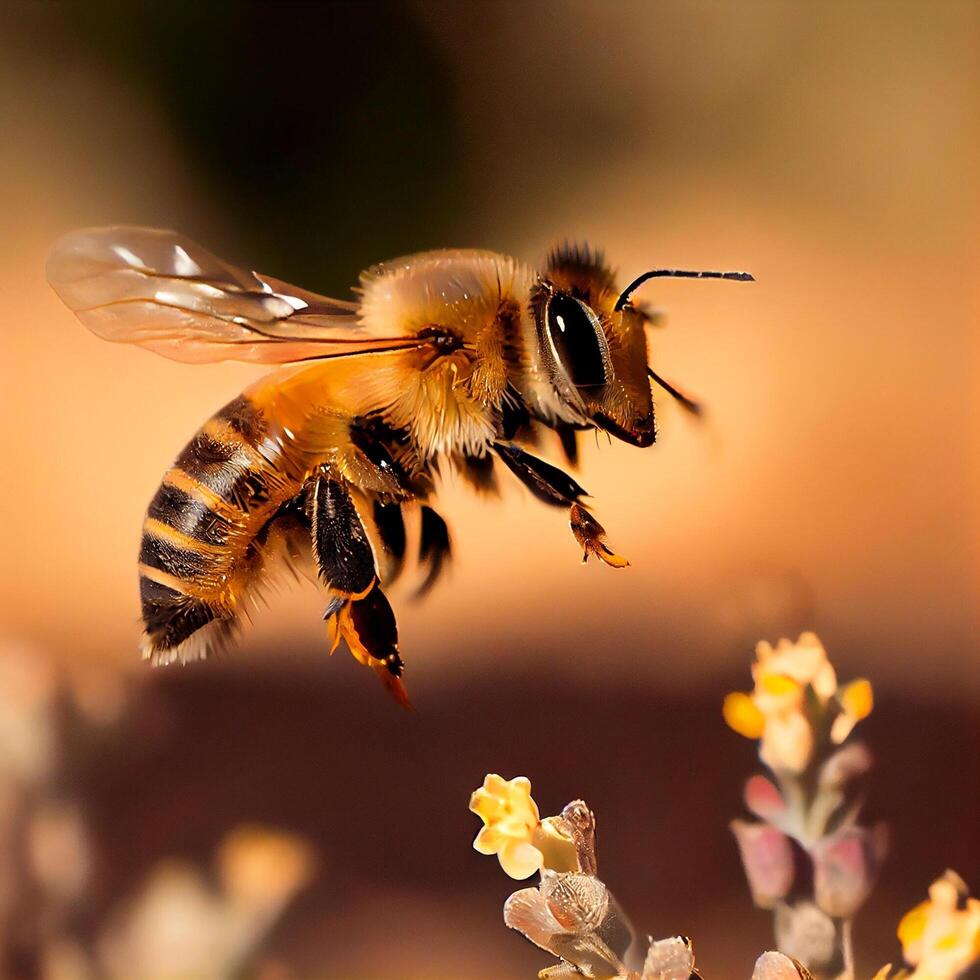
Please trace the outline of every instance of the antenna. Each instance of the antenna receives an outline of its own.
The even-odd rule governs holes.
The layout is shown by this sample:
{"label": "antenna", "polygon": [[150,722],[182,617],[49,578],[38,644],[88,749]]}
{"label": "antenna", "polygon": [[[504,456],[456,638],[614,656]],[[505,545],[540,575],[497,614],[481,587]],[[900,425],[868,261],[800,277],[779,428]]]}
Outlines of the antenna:
{"label": "antenna", "polygon": [[664,277],[704,279],[720,279],[740,281],[755,281],[754,277],[746,272],[691,271],[687,270],[667,269],[656,269],[644,273],[632,281],[620,295],[614,307],[614,311],[620,311],[629,300],[632,293],[640,286],[650,279]]}

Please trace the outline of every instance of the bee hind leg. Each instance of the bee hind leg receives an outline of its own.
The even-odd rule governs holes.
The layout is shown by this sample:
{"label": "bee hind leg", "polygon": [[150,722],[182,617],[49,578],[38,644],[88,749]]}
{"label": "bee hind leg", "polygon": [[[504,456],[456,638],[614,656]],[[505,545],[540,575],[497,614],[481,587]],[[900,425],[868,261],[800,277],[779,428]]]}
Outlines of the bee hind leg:
{"label": "bee hind leg", "polygon": [[373,669],[389,692],[405,707],[411,707],[401,678],[403,663],[398,648],[397,625],[393,611],[381,588],[370,542],[347,486],[323,471],[310,480],[307,491],[307,506],[310,519],[313,550],[321,579],[330,591],[331,597],[324,615],[333,633],[332,651],[343,638],[355,659]]}

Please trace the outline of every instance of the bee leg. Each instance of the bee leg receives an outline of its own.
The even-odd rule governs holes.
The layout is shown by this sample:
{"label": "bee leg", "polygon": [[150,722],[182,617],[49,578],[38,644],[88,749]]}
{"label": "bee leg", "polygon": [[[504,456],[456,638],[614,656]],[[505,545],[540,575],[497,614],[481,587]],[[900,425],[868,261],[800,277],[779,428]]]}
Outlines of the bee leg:
{"label": "bee leg", "polygon": [[321,579],[330,588],[331,598],[324,615],[333,630],[333,651],[341,639],[345,639],[352,654],[358,661],[372,668],[392,695],[405,707],[410,706],[405,688],[400,679],[403,665],[398,649],[397,623],[390,605],[380,588],[372,547],[346,485],[322,471],[310,481],[307,491],[307,507],[310,518],[313,549]]}
{"label": "bee leg", "polygon": [[499,457],[504,463],[539,500],[550,505],[565,507],[577,502],[580,498],[589,494],[573,478],[560,469],[536,457],[515,445],[499,442],[494,444],[494,449]]}
{"label": "bee leg", "polygon": [[307,492],[307,507],[310,520],[314,554],[321,579],[334,593],[351,595],[365,593],[377,577],[373,550],[350,494],[344,483],[325,472],[321,472],[310,481]]}
{"label": "bee leg", "polygon": [[399,652],[397,624],[392,608],[376,580],[363,596],[333,596],[324,615],[330,621],[334,633],[333,650],[342,638],[346,640],[351,653],[358,661],[372,668],[388,691],[402,707],[410,710],[412,706],[401,677],[404,665]]}
{"label": "bee leg", "polygon": [[573,535],[583,550],[583,565],[592,554],[609,566],[617,568],[627,567],[630,563],[626,558],[613,552],[604,544],[605,530],[600,523],[579,504],[575,502],[570,509],[570,525]]}
{"label": "bee leg", "polygon": [[423,505],[421,509],[421,527],[419,549],[419,564],[427,569],[422,582],[416,592],[416,598],[421,598],[429,592],[452,557],[451,540],[447,524],[442,517],[431,508]]}
{"label": "bee leg", "polygon": [[554,427],[559,439],[563,454],[567,463],[573,468],[577,466],[579,458],[578,445],[578,431],[576,427],[568,423],[557,423]]}
{"label": "bee leg", "polygon": [[455,461],[459,472],[463,479],[477,492],[489,496],[499,496],[499,489],[497,484],[493,458],[489,453],[482,456],[470,455],[461,455]]}
{"label": "bee leg", "polygon": [[589,495],[573,478],[559,469],[510,444],[495,443],[494,448],[500,458],[538,499],[555,506],[570,507],[570,527],[575,538],[583,549],[583,564],[592,554],[611,567],[621,568],[629,565],[628,560],[609,549],[603,542],[605,534],[604,528],[588,512],[578,498]]}
{"label": "bee leg", "polygon": [[385,580],[389,585],[399,576],[403,565],[407,545],[406,530],[400,503],[383,503],[379,500],[375,500],[373,506],[373,518],[382,544],[389,559]]}

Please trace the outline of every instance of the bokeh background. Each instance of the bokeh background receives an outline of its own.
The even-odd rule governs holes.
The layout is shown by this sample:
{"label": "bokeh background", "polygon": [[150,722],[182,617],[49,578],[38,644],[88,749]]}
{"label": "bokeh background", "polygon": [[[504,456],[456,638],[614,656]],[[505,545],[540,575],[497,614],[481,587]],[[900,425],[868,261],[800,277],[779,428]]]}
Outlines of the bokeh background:
{"label": "bokeh background", "polygon": [[[856,928],[859,973],[898,957],[893,926],[948,864],[978,884],[978,550],[977,259],[980,7],[967,2],[407,3],[6,3],[0,9],[0,401],[5,422],[0,559],[0,636],[9,650],[66,674],[88,721],[80,727],[57,709],[64,750],[49,778],[81,807],[91,855],[84,898],[73,905],[73,932],[87,940],[165,856],[206,863],[229,827],[257,822],[304,835],[318,855],[314,877],[260,948],[262,975],[344,977],[523,977],[548,963],[499,922],[510,882],[469,848],[477,826],[465,802],[486,771],[529,774],[545,813],[581,795],[599,812],[603,876],[645,930],[694,935],[705,975],[743,978],[770,938],[768,914],[752,910],[727,822],[740,812],[739,783],[755,767],[752,746],[724,728],[719,709],[725,691],[746,687],[754,642],[815,628],[843,677],[869,676],[878,704],[863,730],[880,761],[869,789],[869,811],[892,825],[892,857]],[[644,293],[669,319],[651,338],[655,365],[709,404],[703,427],[661,401],[661,439],[650,451],[588,441],[580,475],[629,571],[582,565],[564,520],[512,485],[491,505],[449,482],[440,492],[458,554],[450,578],[420,605],[405,584],[394,593],[416,714],[402,715],[346,655],[327,660],[319,594],[309,586],[278,596],[232,658],[155,674],[136,662],[136,556],[143,511],[168,463],[199,424],[257,375],[247,365],[188,367],[95,339],[60,305],[42,279],[45,252],[69,228],[115,222],[178,228],[235,262],[344,298],[363,266],[433,246],[483,246],[536,260],[559,238],[600,244],[625,280],[653,265],[751,269],[757,284],[662,283]],[[30,916],[24,917],[2,975],[33,976]]]}

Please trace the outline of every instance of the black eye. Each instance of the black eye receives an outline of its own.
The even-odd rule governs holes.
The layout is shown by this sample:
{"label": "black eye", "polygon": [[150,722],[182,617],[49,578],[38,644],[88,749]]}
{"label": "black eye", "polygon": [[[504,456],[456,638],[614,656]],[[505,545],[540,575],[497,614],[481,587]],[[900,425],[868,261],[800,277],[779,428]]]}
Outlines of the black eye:
{"label": "black eye", "polygon": [[584,304],[569,295],[556,294],[549,300],[546,315],[548,332],[556,355],[560,365],[573,385],[577,387],[601,386],[607,382],[603,345],[599,337],[600,328]]}

